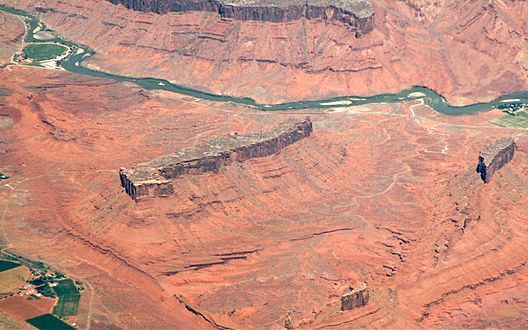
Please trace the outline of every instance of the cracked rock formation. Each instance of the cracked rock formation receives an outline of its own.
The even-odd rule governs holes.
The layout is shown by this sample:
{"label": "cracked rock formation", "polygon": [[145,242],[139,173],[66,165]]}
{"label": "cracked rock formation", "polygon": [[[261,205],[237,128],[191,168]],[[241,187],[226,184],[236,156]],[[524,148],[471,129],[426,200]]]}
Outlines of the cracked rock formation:
{"label": "cracked rock formation", "polygon": [[290,0],[284,1],[262,0],[170,0],[160,1],[148,0],[144,1],[130,0],[107,0],[115,4],[120,4],[137,11],[162,13],[175,12],[201,11],[218,13],[221,17],[242,20],[249,20],[279,22],[287,22],[303,18],[310,19],[319,19],[339,21],[356,30],[356,37],[369,32],[374,28],[373,5],[367,0],[341,0],[337,1],[321,0]]}
{"label": "cracked rock formation", "polygon": [[480,173],[482,180],[486,183],[488,183],[495,172],[513,159],[515,148],[515,141],[511,138],[505,138],[497,141],[492,144],[485,147],[480,153],[479,158],[479,162],[476,168],[477,173]]}
{"label": "cracked rock formation", "polygon": [[361,283],[358,287],[349,292],[345,294],[341,297],[341,310],[345,311],[346,310],[350,310],[354,308],[363,306],[367,304],[369,300],[369,293],[368,288],[366,283]]}
{"label": "cracked rock formation", "polygon": [[119,174],[121,184],[132,198],[136,199],[147,196],[167,196],[175,194],[172,180],[186,174],[198,174],[206,172],[216,172],[222,167],[234,161],[243,161],[253,158],[271,156],[289,145],[309,136],[313,131],[311,119],[307,116],[303,121],[292,120],[286,121],[271,131],[246,135],[239,135],[235,134],[206,142],[194,148],[185,149],[175,153],[158,158],[129,170],[122,168]]}

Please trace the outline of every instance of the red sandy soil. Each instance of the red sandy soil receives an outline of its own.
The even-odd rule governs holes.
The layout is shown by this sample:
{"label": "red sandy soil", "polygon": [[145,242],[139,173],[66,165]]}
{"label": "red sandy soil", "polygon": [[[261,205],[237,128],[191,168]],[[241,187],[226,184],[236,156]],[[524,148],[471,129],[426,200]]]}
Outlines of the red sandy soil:
{"label": "red sandy soil", "polygon": [[[314,328],[523,327],[527,327],[527,223],[528,175],[526,130],[496,128],[487,121],[501,115],[500,111],[457,117],[441,115],[415,101],[403,104],[383,104],[332,110],[264,113],[221,103],[204,102],[173,94],[140,91],[137,87],[61,72],[27,68],[0,70],[0,87],[10,91],[1,99],[3,112],[12,118],[12,125],[4,129],[2,137],[6,150],[2,170],[12,177],[1,184],[0,199],[4,213],[0,223],[13,250],[28,256],[38,256],[88,284],[81,303],[80,327],[90,319],[92,328],[124,327],[129,328],[205,328],[217,326],[232,328],[281,328],[289,312],[295,327]],[[314,123],[314,135],[287,148],[277,155],[227,166],[219,173],[178,178],[177,196],[133,202],[119,186],[118,170],[218,135],[265,130],[292,116],[303,117],[309,113]],[[496,138],[515,135],[520,145],[514,160],[484,185],[474,171],[479,149]],[[369,282],[371,300],[367,306],[348,312],[339,312],[339,296],[362,281]]]}
{"label": "red sandy soil", "polygon": [[4,329],[17,330],[25,330],[30,329],[30,330],[34,329],[34,327],[24,321],[19,320],[7,313],[0,313],[0,327]]}
{"label": "red sandy soil", "polygon": [[528,1],[450,0],[435,1],[425,0],[408,0],[404,1],[382,0],[375,1],[376,29],[357,40],[353,33],[341,24],[318,21],[304,21],[277,23],[225,20],[212,13],[173,13],[165,15],[135,12],[102,0],[41,1],[25,0],[4,0],[5,3],[31,10],[37,7],[48,7],[55,10],[40,15],[42,20],[68,38],[88,45],[100,53],[91,66],[127,75],[162,77],[191,87],[238,96],[248,96],[264,102],[325,98],[340,95],[366,95],[398,91],[414,85],[425,85],[448,97],[449,101],[459,104],[492,99],[504,93],[528,88],[528,48],[525,37],[528,33]]}
{"label": "red sandy soil", "polygon": [[0,66],[11,62],[11,59],[14,53],[20,50],[22,43],[22,39],[25,32],[24,24],[15,16],[2,12],[0,12],[0,26],[2,27],[0,30],[0,39],[2,42],[0,49]]}
{"label": "red sandy soil", "polygon": [[22,321],[42,315],[46,314],[51,312],[56,301],[56,299],[50,299],[46,298],[29,300],[27,297],[15,295],[4,299],[0,299],[0,311],[7,313],[17,319]]}

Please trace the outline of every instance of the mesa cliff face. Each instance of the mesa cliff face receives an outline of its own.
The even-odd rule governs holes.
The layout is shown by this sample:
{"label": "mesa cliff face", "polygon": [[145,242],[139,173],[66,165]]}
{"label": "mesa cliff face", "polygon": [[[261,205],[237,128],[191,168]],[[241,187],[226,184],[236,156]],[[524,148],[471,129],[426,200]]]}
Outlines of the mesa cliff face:
{"label": "mesa cliff face", "polygon": [[362,283],[361,285],[349,292],[345,294],[341,297],[341,310],[345,311],[346,310],[350,310],[359,307],[364,306],[368,303],[369,299],[369,292],[366,283]]}
{"label": "mesa cliff face", "polygon": [[309,1],[290,0],[279,4],[261,0],[244,1],[206,0],[167,0],[163,1],[147,0],[143,1],[131,0],[107,0],[115,4],[120,4],[126,7],[137,11],[158,13],[200,11],[218,13],[221,17],[242,20],[250,20],[276,22],[285,22],[297,20],[302,18],[313,19],[335,20],[343,23],[356,31],[356,36],[370,32],[374,26],[373,11],[372,4],[366,0],[351,0],[332,2],[323,0]]}
{"label": "mesa cliff face", "polygon": [[206,142],[197,148],[185,149],[177,153],[164,156],[130,170],[121,169],[119,173],[121,185],[132,198],[136,199],[147,196],[168,196],[174,194],[174,188],[172,180],[186,174],[198,174],[208,172],[217,172],[222,167],[234,161],[244,161],[249,159],[273,155],[289,145],[311,135],[313,129],[311,120],[307,117],[302,121],[289,120],[271,131],[262,133],[257,133],[243,136],[235,135]]}
{"label": "mesa cliff face", "polygon": [[509,138],[505,138],[497,141],[483,149],[479,156],[479,161],[476,170],[481,176],[482,180],[486,183],[488,183],[495,172],[512,160],[515,152],[515,143],[513,139]]}

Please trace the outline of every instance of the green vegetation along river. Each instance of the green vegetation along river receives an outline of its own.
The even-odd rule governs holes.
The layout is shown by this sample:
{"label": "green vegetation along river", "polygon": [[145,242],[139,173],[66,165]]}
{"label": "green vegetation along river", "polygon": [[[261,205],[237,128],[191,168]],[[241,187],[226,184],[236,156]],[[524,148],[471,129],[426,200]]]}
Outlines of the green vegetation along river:
{"label": "green vegetation along river", "polygon": [[29,45],[23,49],[24,55],[27,58],[31,58],[39,61],[52,59],[62,55],[69,49],[61,45],[53,44],[35,43]]}
{"label": "green vegetation along river", "polygon": [[205,100],[221,102],[228,102],[253,108],[264,111],[333,108],[346,107],[376,103],[394,103],[403,101],[423,98],[425,103],[439,112],[452,115],[473,113],[479,111],[486,111],[499,106],[507,106],[511,104],[528,103],[528,91],[521,91],[502,96],[494,101],[486,103],[477,103],[465,106],[453,106],[448,104],[445,98],[426,87],[416,86],[397,93],[380,94],[368,97],[358,96],[344,96],[321,100],[291,102],[276,104],[261,104],[250,98],[239,98],[209,93],[175,84],[164,79],[150,78],[138,78],[119,75],[91,69],[84,66],[81,63],[97,54],[88,47],[58,37],[46,39],[37,39],[33,33],[38,26],[44,27],[37,17],[27,12],[0,4],[0,10],[19,16],[26,23],[27,31],[23,41],[34,43],[50,42],[61,44],[74,50],[70,56],[60,61],[59,65],[65,70],[94,77],[110,79],[116,81],[133,83],[147,90],[162,90],[186,95]]}

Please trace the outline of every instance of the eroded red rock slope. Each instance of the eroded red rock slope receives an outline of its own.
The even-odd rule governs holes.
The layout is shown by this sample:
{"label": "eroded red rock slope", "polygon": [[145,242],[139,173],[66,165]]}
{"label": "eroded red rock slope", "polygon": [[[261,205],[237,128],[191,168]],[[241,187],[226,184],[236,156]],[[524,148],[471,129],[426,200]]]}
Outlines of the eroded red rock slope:
{"label": "eroded red rock slope", "polygon": [[33,10],[37,7],[53,9],[39,15],[44,21],[67,37],[90,46],[100,54],[91,64],[106,70],[130,75],[163,77],[188,86],[238,96],[249,96],[261,101],[272,102],[291,100],[324,98],[340,95],[367,95],[400,90],[415,85],[425,85],[448,97],[450,101],[460,104],[492,99],[501,94],[528,88],[528,47],[526,43],[528,2],[524,1],[445,0],[441,1],[408,0],[404,1],[374,0],[375,29],[358,39],[353,31],[338,22],[307,20],[279,23],[226,20],[213,13],[172,13],[161,15],[131,11],[103,0],[73,1],[20,1],[6,0],[5,3]]}
{"label": "eroded red rock slope", "polygon": [[[4,111],[13,121],[4,128],[3,144],[7,149],[2,170],[13,177],[0,187],[3,208],[2,227],[14,249],[28,255],[38,255],[88,283],[91,289],[82,303],[81,327],[90,314],[93,328],[122,327],[206,328],[219,325],[227,328],[282,327],[289,312],[296,327],[380,327],[526,326],[527,278],[526,255],[526,212],[528,171],[525,160],[527,153],[524,131],[495,128],[486,122],[499,114],[494,112],[476,116],[446,117],[416,103],[360,107],[311,113],[315,134],[287,148],[278,155],[229,166],[217,173],[178,178],[177,196],[134,202],[119,186],[118,167],[129,166],[218,135],[268,129],[291,116],[305,117],[305,113],[265,113],[168,94],[146,93],[133,86],[59,72],[25,68],[0,71],[0,82],[10,92],[3,96]],[[516,135],[520,146],[514,160],[494,175],[492,182],[485,186],[474,171],[479,148],[497,137]],[[369,282],[371,301],[366,307],[344,313],[339,311],[339,298],[348,288],[363,281]]]}

